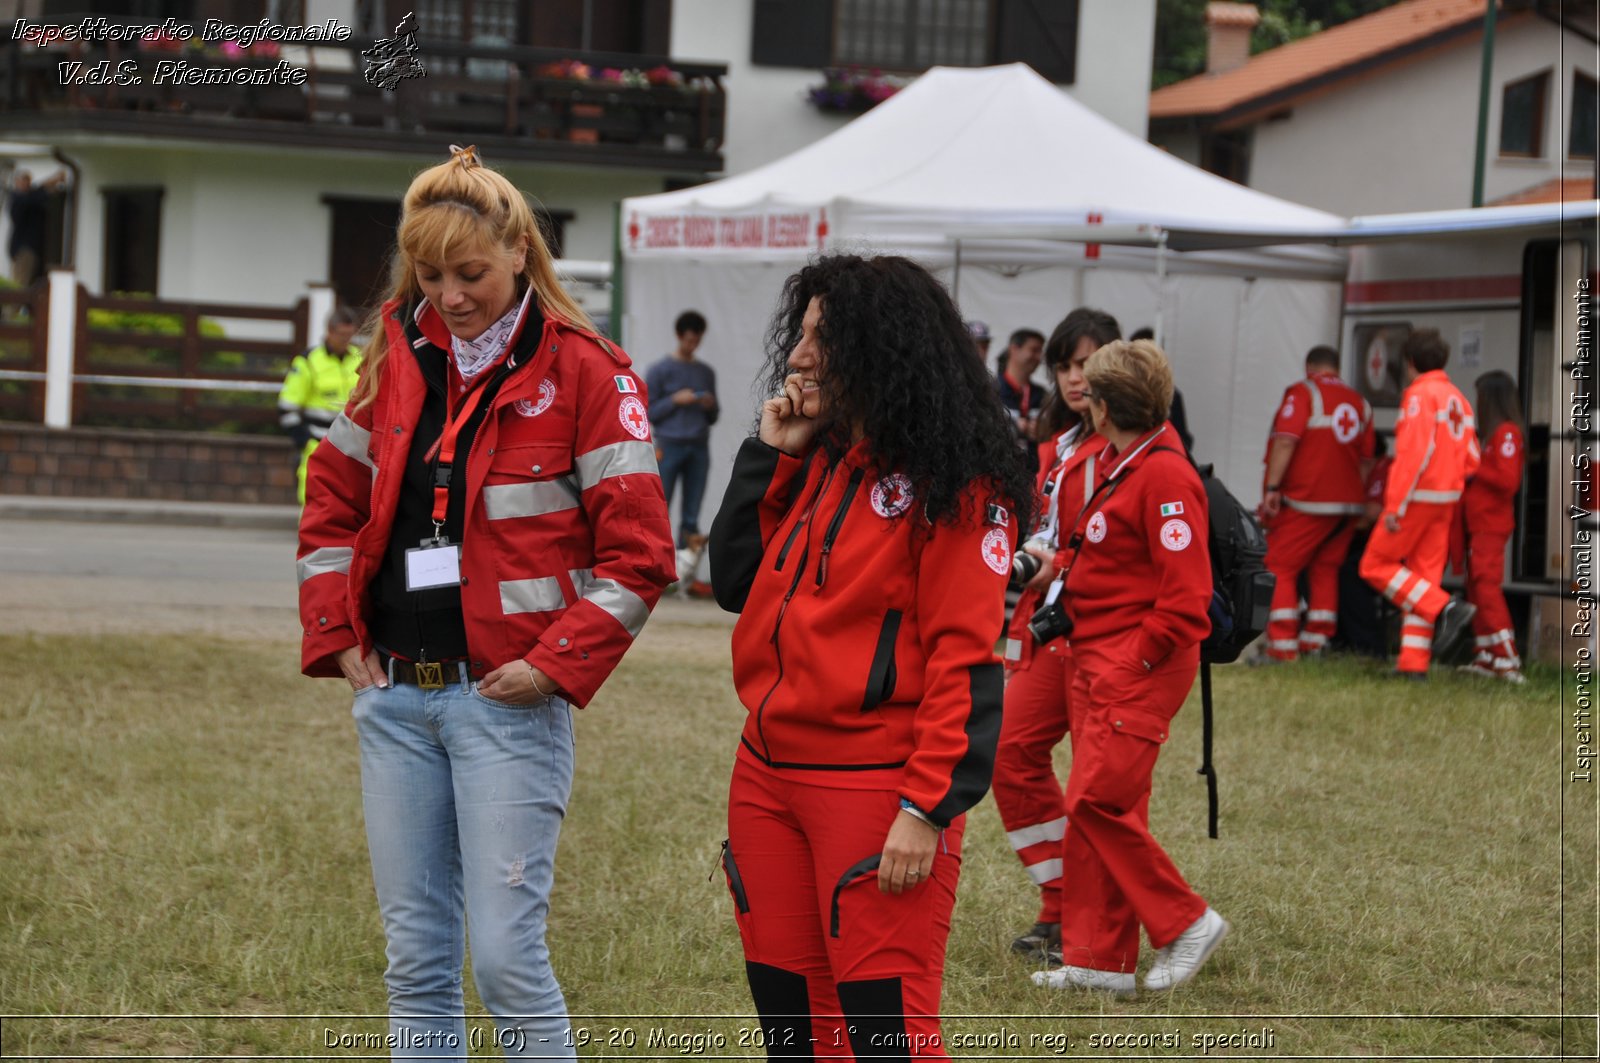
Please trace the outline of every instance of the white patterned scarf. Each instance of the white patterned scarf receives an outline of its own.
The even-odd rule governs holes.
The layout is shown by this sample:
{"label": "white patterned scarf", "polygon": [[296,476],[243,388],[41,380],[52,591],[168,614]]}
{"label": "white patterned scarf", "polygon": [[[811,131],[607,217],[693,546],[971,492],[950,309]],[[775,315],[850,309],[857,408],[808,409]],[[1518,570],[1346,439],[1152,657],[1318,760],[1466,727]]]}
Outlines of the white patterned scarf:
{"label": "white patterned scarf", "polygon": [[474,339],[467,340],[451,335],[451,349],[454,361],[463,381],[469,383],[498,361],[524,317],[531,300],[531,285],[521,301]]}

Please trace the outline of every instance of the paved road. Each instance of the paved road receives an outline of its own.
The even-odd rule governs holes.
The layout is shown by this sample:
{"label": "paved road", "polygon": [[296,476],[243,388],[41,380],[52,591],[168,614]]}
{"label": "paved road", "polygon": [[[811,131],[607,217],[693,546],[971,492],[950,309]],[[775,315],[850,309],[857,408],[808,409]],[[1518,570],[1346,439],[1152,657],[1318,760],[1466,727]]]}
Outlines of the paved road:
{"label": "paved road", "polygon": [[0,630],[45,632],[192,631],[247,638],[297,638],[299,634],[294,575],[295,536],[292,531],[121,523],[111,524],[39,520],[0,520]]}
{"label": "paved road", "polygon": [[[70,633],[149,632],[194,632],[234,638],[298,640],[300,636],[294,572],[295,534],[289,530],[0,518],[0,632]],[[731,627],[733,617],[708,602],[669,598],[663,600],[646,632],[673,626]]]}

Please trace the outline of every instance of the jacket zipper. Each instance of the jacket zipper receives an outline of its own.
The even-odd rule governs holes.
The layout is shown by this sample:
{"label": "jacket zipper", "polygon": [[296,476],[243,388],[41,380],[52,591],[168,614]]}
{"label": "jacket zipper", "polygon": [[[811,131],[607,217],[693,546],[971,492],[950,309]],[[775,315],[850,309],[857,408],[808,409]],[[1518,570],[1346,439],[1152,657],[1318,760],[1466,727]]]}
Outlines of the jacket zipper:
{"label": "jacket zipper", "polygon": [[829,466],[800,521],[807,529],[805,542],[791,584],[782,601],[770,638],[777,664],[777,674],[773,683],[759,705],[756,716],[757,731],[763,748],[763,755],[770,764],[772,760],[770,746],[764,737],[764,713],[766,705],[784,678],[783,662],[778,637],[789,602],[794,595],[805,570],[809,553],[811,522],[817,508],[833,476],[836,466]]}
{"label": "jacket zipper", "polygon": [[846,517],[854,497],[865,474],[865,468],[858,467],[852,471],[841,501],[829,525],[820,551],[815,582],[816,588],[820,589],[824,584],[827,572],[827,564],[829,553]]}
{"label": "jacket zipper", "polygon": [[819,483],[806,507],[807,511],[800,521],[796,522],[779,554],[774,567],[774,571],[782,571],[787,558],[792,547],[802,528],[806,526],[820,496],[828,481],[826,475]]}

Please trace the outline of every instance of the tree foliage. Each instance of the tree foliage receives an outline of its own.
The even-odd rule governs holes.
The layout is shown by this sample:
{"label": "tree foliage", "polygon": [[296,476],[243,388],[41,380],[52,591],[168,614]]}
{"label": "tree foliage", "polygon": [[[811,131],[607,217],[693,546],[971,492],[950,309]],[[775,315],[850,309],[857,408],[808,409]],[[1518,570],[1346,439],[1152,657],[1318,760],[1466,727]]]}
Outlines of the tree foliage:
{"label": "tree foliage", "polygon": [[[1158,88],[1204,72],[1206,63],[1207,37],[1204,16],[1207,0],[1157,0],[1152,87]],[[1262,17],[1252,36],[1251,53],[1258,53],[1390,6],[1400,0],[1259,0]]]}

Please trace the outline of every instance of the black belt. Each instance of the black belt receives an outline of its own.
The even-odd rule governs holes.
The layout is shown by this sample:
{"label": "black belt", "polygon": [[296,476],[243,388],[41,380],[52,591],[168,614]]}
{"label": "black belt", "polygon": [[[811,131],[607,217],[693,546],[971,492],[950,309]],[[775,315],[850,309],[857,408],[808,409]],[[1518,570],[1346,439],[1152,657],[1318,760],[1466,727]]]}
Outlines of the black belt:
{"label": "black belt", "polygon": [[473,677],[467,658],[460,658],[437,662],[414,662],[406,660],[378,650],[380,665],[385,669],[391,682],[417,686],[423,689],[440,689],[452,683],[467,684]]}

